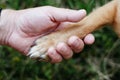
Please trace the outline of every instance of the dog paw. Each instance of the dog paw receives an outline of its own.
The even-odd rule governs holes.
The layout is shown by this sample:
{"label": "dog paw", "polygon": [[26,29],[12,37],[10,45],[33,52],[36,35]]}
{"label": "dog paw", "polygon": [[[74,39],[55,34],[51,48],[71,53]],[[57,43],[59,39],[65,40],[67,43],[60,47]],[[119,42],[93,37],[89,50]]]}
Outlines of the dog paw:
{"label": "dog paw", "polygon": [[59,36],[62,34],[50,34],[52,35],[47,35],[40,38],[35,41],[35,45],[32,47],[31,48],[27,56],[28,56],[33,59],[35,59],[39,61],[43,61],[48,62],[50,61],[50,58],[46,55],[48,54],[46,54],[48,50],[50,47],[54,47],[60,42],[64,42],[65,40],[66,39],[62,37],[64,36]]}
{"label": "dog paw", "polygon": [[44,36],[40,38],[35,41],[35,46],[31,47],[30,52],[29,50],[28,56],[33,59],[35,59],[39,61],[45,61],[49,62],[50,60],[50,58],[46,55],[48,54],[46,54],[49,48],[52,47],[56,47],[56,45],[60,42],[65,42],[66,43],[70,36],[75,35],[76,35],[80,34],[81,36],[80,35],[81,38],[86,35],[84,34],[85,30],[81,29],[81,31],[76,28],[77,27],[81,25],[73,24],[69,24],[68,26],[70,27],[63,30],[51,33],[51,34]]}

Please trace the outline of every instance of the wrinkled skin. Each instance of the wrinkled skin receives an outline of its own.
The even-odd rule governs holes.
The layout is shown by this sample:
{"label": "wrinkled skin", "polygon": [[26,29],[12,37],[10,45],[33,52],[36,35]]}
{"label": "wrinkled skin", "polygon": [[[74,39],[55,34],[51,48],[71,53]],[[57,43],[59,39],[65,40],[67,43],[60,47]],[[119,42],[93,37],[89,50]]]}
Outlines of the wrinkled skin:
{"label": "wrinkled skin", "polygon": [[[1,15],[1,19],[0,26],[2,31],[0,32],[4,35],[0,35],[1,39],[1,44],[6,45],[8,45],[16,49],[21,52],[26,56],[31,46],[34,45],[34,41],[38,38],[48,34],[57,30],[61,30],[65,28],[66,27],[65,25],[72,22],[76,22],[81,20],[81,19],[85,17],[86,13],[85,10],[81,10],[77,11],[78,10],[73,10],[58,8],[53,7],[49,6],[44,6],[46,7],[40,7],[28,9],[20,10],[17,11],[13,10],[3,10]],[[94,36],[91,34],[89,34],[84,38],[84,42],[82,40],[76,36],[71,36],[67,43],[64,43],[62,42],[55,47],[52,47],[48,49],[47,55],[51,58],[51,62],[54,63],[61,62],[63,58],[66,59],[68,59],[72,57],[73,53],[74,52],[78,53],[79,52],[84,48],[84,43],[85,42],[87,44],[92,44],[94,41]]]}

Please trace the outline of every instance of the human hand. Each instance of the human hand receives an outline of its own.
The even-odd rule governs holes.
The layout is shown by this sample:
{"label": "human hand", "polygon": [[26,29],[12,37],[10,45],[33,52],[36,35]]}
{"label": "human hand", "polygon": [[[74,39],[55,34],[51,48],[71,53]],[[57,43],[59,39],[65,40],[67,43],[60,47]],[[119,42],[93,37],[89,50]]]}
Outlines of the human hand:
{"label": "human hand", "polygon": [[[13,10],[3,10],[1,16],[1,23],[0,21],[1,26],[4,26],[4,28],[2,28],[2,32],[5,34],[1,37],[3,37],[1,40],[2,44],[8,45],[27,55],[28,52],[30,48],[33,44],[36,39],[50,33],[55,31],[57,30],[61,30],[66,27],[65,25],[69,22],[75,22],[79,21],[83,18],[85,17],[86,13],[84,10],[80,10],[78,11],[74,10],[70,10],[66,9],[58,8],[47,6],[43,7],[40,7],[28,9],[15,11]],[[68,41],[67,43],[62,43],[58,44],[55,48],[50,48],[47,53],[49,57],[50,57],[52,61],[51,61],[52,63],[61,62],[63,58],[68,59],[72,57],[73,53],[73,51],[75,52],[79,52],[83,49],[85,41],[86,44],[91,44],[94,42],[94,38],[93,35],[90,34],[86,36],[84,40],[84,42],[83,41],[76,36],[72,36]],[[5,28],[5,32],[4,30]]]}

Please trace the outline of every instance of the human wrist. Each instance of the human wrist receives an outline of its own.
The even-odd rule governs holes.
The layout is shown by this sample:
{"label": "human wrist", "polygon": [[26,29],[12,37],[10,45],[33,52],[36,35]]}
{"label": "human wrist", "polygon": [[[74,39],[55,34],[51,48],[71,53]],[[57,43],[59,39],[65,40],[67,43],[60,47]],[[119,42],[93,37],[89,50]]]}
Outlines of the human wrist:
{"label": "human wrist", "polygon": [[14,14],[12,13],[15,11],[11,10],[5,9],[7,10],[3,10],[1,11],[0,22],[0,44],[3,45],[7,45],[8,43],[9,38],[12,32],[11,26],[12,28],[13,25],[11,24],[15,24],[13,22],[13,18]]}

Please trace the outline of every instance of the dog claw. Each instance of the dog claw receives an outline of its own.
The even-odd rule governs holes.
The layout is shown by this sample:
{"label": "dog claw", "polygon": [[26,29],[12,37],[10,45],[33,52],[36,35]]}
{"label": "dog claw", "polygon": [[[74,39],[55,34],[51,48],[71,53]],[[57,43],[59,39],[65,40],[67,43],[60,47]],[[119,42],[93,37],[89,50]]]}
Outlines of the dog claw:
{"label": "dog claw", "polygon": [[31,53],[29,56],[30,58],[35,59],[40,56],[39,53],[40,52],[34,52],[36,53]]}
{"label": "dog claw", "polygon": [[42,56],[41,54],[39,61],[51,62],[50,61],[50,59],[47,55],[43,54]]}
{"label": "dog claw", "polygon": [[35,59],[35,60],[48,62],[50,61],[50,58],[45,54],[37,52],[33,52],[35,53],[29,53],[28,55],[31,59]]}

